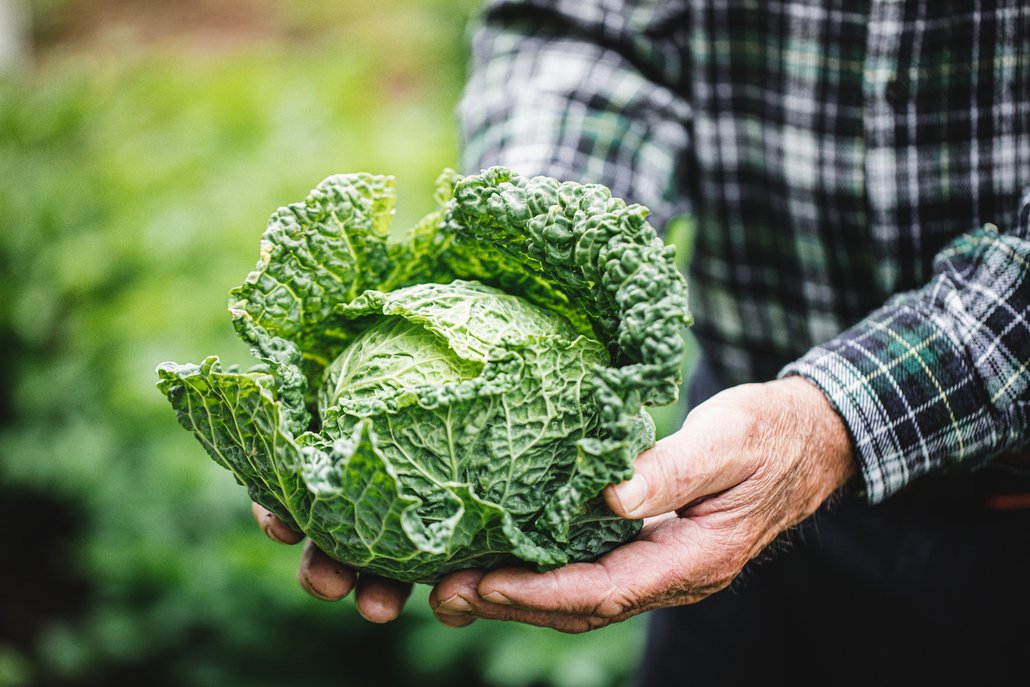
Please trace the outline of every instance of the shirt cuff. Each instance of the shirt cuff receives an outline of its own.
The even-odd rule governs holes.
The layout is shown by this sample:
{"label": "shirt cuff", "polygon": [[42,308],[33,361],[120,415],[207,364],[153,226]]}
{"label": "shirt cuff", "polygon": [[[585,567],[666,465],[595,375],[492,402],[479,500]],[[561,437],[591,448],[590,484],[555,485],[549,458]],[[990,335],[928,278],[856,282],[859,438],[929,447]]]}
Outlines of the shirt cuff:
{"label": "shirt cuff", "polygon": [[784,368],[778,376],[801,375],[818,385],[841,416],[851,436],[864,485],[864,493],[869,502],[877,503],[898,492],[918,476],[957,465],[979,463],[997,441],[995,424],[990,417],[989,402],[960,342],[953,338],[946,323],[915,297],[896,299],[832,341],[816,347],[800,359]]}

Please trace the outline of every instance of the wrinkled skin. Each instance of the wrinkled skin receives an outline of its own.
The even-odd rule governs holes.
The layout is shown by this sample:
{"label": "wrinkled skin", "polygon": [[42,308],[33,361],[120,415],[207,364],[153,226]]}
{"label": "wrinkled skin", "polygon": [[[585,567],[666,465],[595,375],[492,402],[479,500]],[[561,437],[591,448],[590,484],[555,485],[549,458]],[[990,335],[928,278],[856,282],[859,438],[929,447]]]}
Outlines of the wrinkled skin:
{"label": "wrinkled skin", "polygon": [[[849,438],[839,417],[816,387],[802,378],[794,377],[763,384],[742,385],[722,392],[691,412],[681,429],[638,456],[634,479],[605,489],[605,498],[615,514],[646,521],[638,538],[589,563],[577,563],[543,573],[518,568],[458,571],[443,578],[430,593],[430,604],[445,625],[460,627],[482,618],[516,621],[576,633],[602,627],[651,609],[694,603],[728,586],[741,570],[783,531],[808,517],[857,471]],[[333,600],[345,597],[355,586],[358,611],[372,622],[385,622],[398,617],[411,587],[372,575],[359,575],[308,545],[297,574],[302,586],[318,598]],[[295,544],[301,536],[285,528],[273,515],[255,506],[255,517],[272,539]]]}

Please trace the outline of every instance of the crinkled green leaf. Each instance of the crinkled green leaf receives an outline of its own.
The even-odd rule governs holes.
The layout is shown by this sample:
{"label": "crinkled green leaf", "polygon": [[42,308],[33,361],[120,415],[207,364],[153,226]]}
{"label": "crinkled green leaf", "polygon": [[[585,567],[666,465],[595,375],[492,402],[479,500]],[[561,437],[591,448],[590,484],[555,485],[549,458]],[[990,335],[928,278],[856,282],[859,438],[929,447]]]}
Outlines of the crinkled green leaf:
{"label": "crinkled green leaf", "polygon": [[336,304],[350,300],[365,289],[382,285],[391,272],[394,262],[389,255],[388,232],[395,196],[393,177],[364,174],[331,176],[315,187],[304,202],[289,205],[274,212],[262,237],[258,265],[230,295],[229,309],[238,334],[254,348],[255,354],[276,367],[285,387],[280,394],[289,401],[286,411],[292,430],[301,432],[311,421],[302,401],[317,384],[323,367],[336,357],[355,331],[332,315]]}
{"label": "crinkled green leaf", "polygon": [[[250,323],[265,330],[269,335],[293,342],[307,359],[325,366],[349,338],[349,333],[334,327],[333,311],[337,304],[351,300],[365,289],[380,285],[390,270],[387,242],[390,216],[395,198],[393,177],[356,174],[330,177],[318,185],[304,202],[287,206],[274,213],[262,238],[259,262],[240,287],[233,289],[231,309],[237,324]],[[264,342],[249,329],[241,328],[240,333],[245,340],[260,347]]]}
{"label": "crinkled green leaf", "polygon": [[247,487],[251,499],[275,513],[289,526],[296,528],[293,514],[308,501],[307,490],[300,479],[301,451],[288,427],[274,392],[275,381],[270,374],[223,371],[217,358],[212,356],[199,365],[178,365],[167,363],[158,368],[158,387],[170,400],[182,425],[194,434],[214,460],[232,472],[240,483]]}
{"label": "crinkled green leaf", "polygon": [[560,549],[537,546],[511,523],[511,517],[498,506],[478,498],[465,483],[441,483],[423,491],[424,500],[404,496],[397,487],[402,481],[378,447],[371,421],[362,419],[346,437],[336,440],[329,452],[309,448],[303,477],[315,499],[303,525],[308,535],[326,552],[363,570],[399,579],[429,582],[450,571],[468,567],[487,567],[520,558],[550,563],[563,559]]}

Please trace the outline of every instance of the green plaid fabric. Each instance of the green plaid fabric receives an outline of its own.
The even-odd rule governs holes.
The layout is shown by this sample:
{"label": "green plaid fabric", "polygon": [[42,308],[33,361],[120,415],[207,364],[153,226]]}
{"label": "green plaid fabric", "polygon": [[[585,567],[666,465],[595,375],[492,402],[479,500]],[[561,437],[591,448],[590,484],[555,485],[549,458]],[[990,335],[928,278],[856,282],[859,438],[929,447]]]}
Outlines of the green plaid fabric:
{"label": "green plaid fabric", "polygon": [[509,0],[488,3],[474,34],[473,70],[460,107],[467,170],[503,163],[523,172],[605,183],[624,198],[650,206],[656,224],[689,210],[698,233],[690,271],[696,334],[711,364],[730,384],[801,373],[821,386],[852,433],[870,501],[880,501],[923,474],[977,464],[1027,443],[1030,391],[1027,263],[1030,259],[1030,196],[1019,198],[1030,181],[1030,4],[1025,0],[799,0]]}

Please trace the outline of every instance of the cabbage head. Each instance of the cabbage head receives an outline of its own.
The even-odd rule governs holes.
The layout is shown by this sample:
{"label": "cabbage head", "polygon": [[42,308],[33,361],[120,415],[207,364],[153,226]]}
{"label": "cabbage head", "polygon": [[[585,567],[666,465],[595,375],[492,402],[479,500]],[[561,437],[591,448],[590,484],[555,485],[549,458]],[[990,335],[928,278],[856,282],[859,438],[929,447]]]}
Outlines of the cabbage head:
{"label": "cabbage head", "polygon": [[666,247],[646,220],[647,209],[615,199],[605,187],[521,176],[501,167],[465,178],[446,170],[438,182],[438,208],[397,241],[389,234],[394,197],[393,178],[367,174],[336,175],[320,183],[304,201],[275,211],[261,240],[259,264],[231,294],[229,308],[235,328],[261,362],[248,370],[223,369],[215,356],[198,365],[165,363],[158,368],[160,390],[214,460],[231,471],[253,498],[335,558],[361,570],[405,581],[430,582],[453,570],[524,562],[543,569],[594,558],[635,535],[640,523],[613,516],[599,495],[604,486],[630,477],[634,456],[654,442],[654,426],[643,408],[676,400],[683,349],[682,328],[690,323],[686,285]]}

